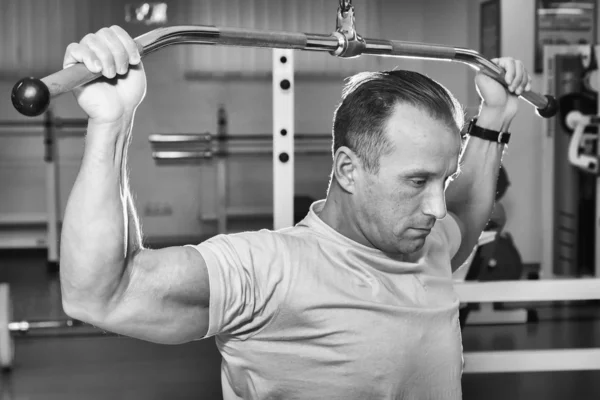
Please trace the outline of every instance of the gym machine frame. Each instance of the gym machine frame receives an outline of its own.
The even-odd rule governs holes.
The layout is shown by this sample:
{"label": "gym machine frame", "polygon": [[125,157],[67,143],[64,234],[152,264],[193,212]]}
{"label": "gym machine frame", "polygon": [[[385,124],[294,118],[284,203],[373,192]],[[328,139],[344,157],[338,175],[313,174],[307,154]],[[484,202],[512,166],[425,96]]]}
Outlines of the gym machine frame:
{"label": "gym machine frame", "polygon": [[[179,26],[157,29],[135,38],[141,57],[167,46],[177,44],[196,44],[270,48],[281,49],[280,62],[286,57],[291,60],[292,50],[318,51],[345,58],[363,55],[386,56],[460,62],[488,75],[506,87],[503,70],[473,50],[448,46],[390,40],[362,38],[354,28],[354,10],[350,0],[339,0],[336,31],[329,35],[266,31],[209,26]],[[292,71],[283,67],[274,69],[273,80],[279,84],[273,86],[274,102],[273,137],[274,182],[278,185],[278,194],[274,198],[274,228],[278,229],[292,225],[293,185],[293,125],[294,121],[293,98],[288,91],[294,84]],[[490,352],[465,353],[465,373],[490,372],[516,372],[600,369],[600,349]],[[492,282],[455,284],[461,302],[494,302],[599,299],[600,295],[600,280],[574,281],[559,282]],[[45,111],[52,97],[68,92],[101,76],[87,70],[83,64],[78,64],[41,79],[26,78],[16,83],[12,93],[12,102],[16,109],[24,115],[35,116]],[[553,117],[558,111],[557,101],[551,96],[525,91],[520,97],[536,107],[539,115],[545,118]],[[10,336],[9,325],[0,322],[0,333]],[[278,135],[284,128],[288,135]]]}
{"label": "gym machine frame", "polygon": [[[217,113],[218,126],[216,135],[207,132],[203,133],[166,133],[152,134],[148,137],[152,147],[152,156],[158,166],[171,166],[208,163],[215,168],[215,184],[216,210],[215,215],[201,213],[202,222],[211,221],[217,221],[217,234],[232,233],[229,223],[229,217],[270,217],[272,213],[272,207],[258,207],[247,210],[248,205],[244,205],[244,210],[230,207],[229,203],[227,161],[228,157],[244,156],[249,157],[261,157],[273,155],[273,147],[270,141],[274,143],[279,135],[284,136],[289,134],[287,128],[276,133],[275,137],[271,134],[248,134],[244,133],[232,135],[228,133],[227,112],[222,104]],[[292,157],[299,155],[311,156],[316,155],[330,155],[332,135],[328,134],[294,134],[294,152]],[[283,50],[275,49],[273,55],[274,63],[290,64],[288,68],[294,68],[293,60],[280,54]],[[293,119],[283,113],[273,113],[279,115],[282,120],[290,121],[288,126],[293,127]],[[274,199],[280,192],[280,185],[274,179],[273,192]],[[286,91],[288,98],[293,99],[293,86]],[[274,103],[279,103],[279,99],[275,96]],[[295,165],[293,161],[288,160],[290,164]]]}

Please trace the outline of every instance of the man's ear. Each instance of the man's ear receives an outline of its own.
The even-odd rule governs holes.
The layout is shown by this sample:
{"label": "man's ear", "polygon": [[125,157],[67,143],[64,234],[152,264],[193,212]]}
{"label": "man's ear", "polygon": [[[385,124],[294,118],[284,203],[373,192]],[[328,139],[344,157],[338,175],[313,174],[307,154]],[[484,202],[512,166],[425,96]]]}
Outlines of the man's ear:
{"label": "man's ear", "polygon": [[354,193],[356,184],[356,179],[360,169],[360,161],[357,155],[352,150],[345,146],[341,146],[335,153],[333,163],[333,172],[336,180],[343,190],[349,193]]}

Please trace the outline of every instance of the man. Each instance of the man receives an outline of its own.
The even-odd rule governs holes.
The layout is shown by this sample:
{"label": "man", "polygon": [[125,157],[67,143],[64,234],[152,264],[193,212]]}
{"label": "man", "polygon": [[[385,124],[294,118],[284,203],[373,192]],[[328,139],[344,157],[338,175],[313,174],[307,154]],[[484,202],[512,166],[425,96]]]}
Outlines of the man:
{"label": "man", "polygon": [[[468,256],[492,211],[496,178],[504,144],[472,136],[466,149],[460,133],[463,123],[459,104],[442,86],[418,73],[403,71],[357,75],[348,82],[334,119],[334,150],[332,176],[327,199],[314,204],[305,220],[291,229],[218,236],[198,245],[153,250],[144,248],[127,181],[127,152],[135,111],[145,95],[146,79],[134,41],[121,27],[104,28],[67,48],[64,66],[79,62],[106,78],[75,91],[78,103],[89,116],[85,155],[66,208],[62,234],[61,278],[65,311],[71,316],[113,332],[155,342],[173,344],[214,336],[223,358],[222,381],[224,399],[459,399],[462,364],[457,300],[450,275]],[[480,74],[475,79],[483,103],[471,136],[480,135],[478,128],[507,132],[517,108],[517,95],[530,87],[528,75],[520,62],[505,57],[494,61],[505,69],[509,92],[490,78]]]}

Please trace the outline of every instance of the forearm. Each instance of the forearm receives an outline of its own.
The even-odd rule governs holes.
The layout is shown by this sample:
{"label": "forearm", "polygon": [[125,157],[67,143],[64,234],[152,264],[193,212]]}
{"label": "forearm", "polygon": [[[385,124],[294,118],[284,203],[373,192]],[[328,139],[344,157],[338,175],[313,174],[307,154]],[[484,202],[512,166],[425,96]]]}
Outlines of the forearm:
{"label": "forearm", "polygon": [[[446,196],[448,210],[458,216],[465,224],[476,239],[485,226],[493,209],[495,197],[498,173],[505,145],[471,136],[467,145],[461,161],[461,172],[457,179],[449,185]],[[477,125],[481,127],[498,131],[507,131],[511,121],[505,121],[500,113],[483,108],[478,118]]]}
{"label": "forearm", "polygon": [[63,291],[63,302],[74,304],[105,304],[117,290],[126,272],[127,262],[142,247],[137,221],[127,183],[127,151],[133,117],[119,124],[105,125],[89,124],[84,154],[80,170],[70,195],[66,208],[61,237],[61,280]]}
{"label": "forearm", "polygon": [[124,152],[124,160],[122,160],[122,171],[123,181],[122,188],[123,192],[126,196],[126,218],[127,216],[126,231],[128,236],[126,257],[129,259],[143,247],[141,227],[135,206],[133,197],[129,183],[128,164],[127,162],[128,158],[129,145],[126,145]]}

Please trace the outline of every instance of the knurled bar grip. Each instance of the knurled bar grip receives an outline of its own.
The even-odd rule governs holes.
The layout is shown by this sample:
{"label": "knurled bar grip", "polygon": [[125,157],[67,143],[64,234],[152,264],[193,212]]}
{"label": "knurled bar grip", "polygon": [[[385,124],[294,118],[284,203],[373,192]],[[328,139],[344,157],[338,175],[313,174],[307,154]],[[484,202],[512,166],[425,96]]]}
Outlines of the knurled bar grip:
{"label": "knurled bar grip", "polygon": [[[453,60],[456,54],[456,48],[441,45],[406,42],[393,40],[390,41],[393,55],[403,55],[408,57],[427,58]],[[370,41],[366,38],[367,43]]]}
{"label": "knurled bar grip", "polygon": [[[298,33],[204,26],[174,26],[155,29],[135,39],[141,56],[143,57],[163,47],[175,44],[200,44],[251,47],[286,48],[310,51],[325,51],[343,58],[352,57],[363,54],[382,56],[407,57],[462,62],[489,75],[505,86],[503,70],[474,51],[448,46],[391,40],[371,39],[364,39],[350,43],[343,35],[337,32],[330,35]],[[68,92],[101,76],[91,72],[82,64],[77,64],[41,79],[27,78],[20,80],[14,87],[11,96],[14,107],[21,113],[28,116],[40,115],[46,110],[52,97]],[[558,104],[552,96],[545,96],[529,91],[520,96],[538,108],[538,114],[546,118],[553,116],[558,110]]]}
{"label": "knurled bar grip", "polygon": [[240,46],[268,48],[285,48],[302,50],[306,49],[307,41],[307,36],[303,33],[281,32],[260,31],[248,29],[232,28],[220,27],[218,44],[236,46]]}

